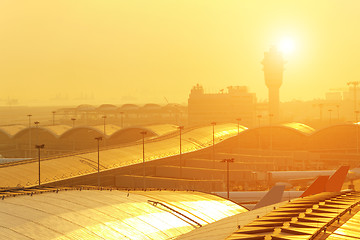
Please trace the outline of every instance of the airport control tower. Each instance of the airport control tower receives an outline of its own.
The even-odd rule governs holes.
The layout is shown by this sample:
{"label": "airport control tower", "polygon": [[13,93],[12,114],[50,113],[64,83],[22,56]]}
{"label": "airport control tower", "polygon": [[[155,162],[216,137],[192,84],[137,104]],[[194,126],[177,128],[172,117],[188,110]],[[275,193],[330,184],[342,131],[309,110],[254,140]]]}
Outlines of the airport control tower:
{"label": "airport control tower", "polygon": [[269,92],[268,96],[269,100],[269,113],[273,116],[275,121],[279,120],[279,102],[280,104],[279,95],[279,88],[281,87],[283,78],[284,63],[283,57],[281,52],[279,52],[275,46],[272,46],[269,51],[264,53],[264,58],[262,62],[266,86],[268,87]]}

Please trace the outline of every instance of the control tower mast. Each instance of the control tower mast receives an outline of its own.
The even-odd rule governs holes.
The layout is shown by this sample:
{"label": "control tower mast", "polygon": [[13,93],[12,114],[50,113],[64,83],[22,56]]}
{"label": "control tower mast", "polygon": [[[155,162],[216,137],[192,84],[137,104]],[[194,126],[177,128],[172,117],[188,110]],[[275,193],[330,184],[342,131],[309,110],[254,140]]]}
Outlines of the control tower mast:
{"label": "control tower mast", "polygon": [[280,102],[279,95],[279,88],[281,87],[283,78],[283,73],[285,61],[284,60],[281,52],[279,52],[275,46],[272,46],[269,51],[264,53],[264,58],[262,62],[265,80],[265,83],[268,88],[269,94],[268,93],[269,103],[269,114],[273,115],[275,121],[279,120],[279,106]]}

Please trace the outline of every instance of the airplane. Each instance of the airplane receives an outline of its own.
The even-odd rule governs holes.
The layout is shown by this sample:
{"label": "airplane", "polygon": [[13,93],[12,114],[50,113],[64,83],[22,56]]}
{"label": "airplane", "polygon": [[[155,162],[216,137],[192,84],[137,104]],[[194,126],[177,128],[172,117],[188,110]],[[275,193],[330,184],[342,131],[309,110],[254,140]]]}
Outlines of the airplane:
{"label": "airplane", "polygon": [[[321,176],[329,176],[335,173],[336,170],[319,170],[315,171],[272,171],[268,172],[268,181],[269,185],[275,184],[276,183],[281,184],[279,183],[286,185],[286,189],[294,186],[301,186],[305,187],[309,185],[313,182],[316,177]],[[355,168],[350,170],[349,170],[347,175],[346,180],[351,181],[360,178],[360,168]]]}
{"label": "airplane", "polygon": [[[249,191],[229,192],[229,199],[251,210],[273,204],[279,202],[289,200],[300,197],[311,195],[322,192],[337,192],[341,191],[342,186],[348,174],[349,166],[342,166],[337,170],[326,176],[318,176],[308,188],[304,191],[284,191],[286,185],[279,183],[275,184],[275,186],[269,191]],[[217,196],[226,197],[227,196],[227,192],[214,192]]]}

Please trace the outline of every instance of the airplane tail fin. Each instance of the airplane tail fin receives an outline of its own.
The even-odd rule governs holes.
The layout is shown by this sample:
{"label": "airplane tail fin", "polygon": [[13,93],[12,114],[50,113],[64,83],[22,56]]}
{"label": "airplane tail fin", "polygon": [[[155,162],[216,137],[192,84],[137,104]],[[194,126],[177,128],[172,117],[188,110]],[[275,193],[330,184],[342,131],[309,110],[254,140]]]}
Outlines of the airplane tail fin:
{"label": "airplane tail fin", "polygon": [[300,197],[303,197],[323,192],[337,192],[341,191],[342,186],[346,178],[349,168],[349,166],[341,166],[329,179],[329,176],[319,176],[309,187]]}
{"label": "airplane tail fin", "polygon": [[327,192],[340,192],[343,184],[346,178],[347,174],[349,170],[349,166],[342,166],[331,176],[327,182],[325,190]]}
{"label": "airplane tail fin", "polygon": [[305,197],[311,195],[312,195],[323,192],[326,190],[326,186],[328,181],[329,176],[319,176],[305,191],[300,197]]}
{"label": "airplane tail fin", "polygon": [[285,190],[285,185],[276,185],[271,189],[270,189],[262,199],[255,205],[254,209],[260,208],[280,202],[282,198],[284,190]]}

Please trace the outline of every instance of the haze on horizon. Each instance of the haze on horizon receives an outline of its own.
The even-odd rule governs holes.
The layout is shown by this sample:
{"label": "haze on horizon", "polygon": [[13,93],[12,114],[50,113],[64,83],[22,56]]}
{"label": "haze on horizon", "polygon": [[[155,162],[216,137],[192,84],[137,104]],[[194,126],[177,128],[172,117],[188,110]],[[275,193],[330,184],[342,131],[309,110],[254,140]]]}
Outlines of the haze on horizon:
{"label": "haze on horizon", "polygon": [[1,89],[0,106],[8,99],[18,99],[20,105],[50,105],[58,101],[68,105],[78,102],[117,103],[164,103],[168,102],[186,103],[192,86],[199,83],[209,92],[216,92],[230,85],[246,85],[261,100],[267,99],[267,89],[264,82],[261,61],[266,50],[287,38],[293,41],[293,54],[287,54],[283,85],[281,89],[281,101],[296,99],[306,100],[323,97],[325,92],[332,87],[346,88],[346,82],[360,80],[359,64],[360,44],[360,2],[355,0],[343,1],[330,0],[293,2],[284,0],[270,1],[239,1],[235,0],[223,1],[173,1],[165,0],[153,1],[143,0],[121,1],[116,0],[102,1],[89,0],[67,1],[54,0],[24,1],[2,0],[0,4],[0,69]]}

